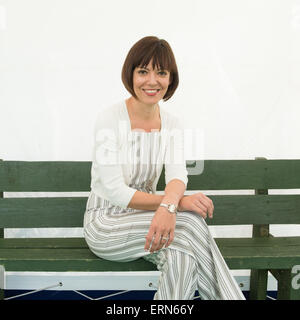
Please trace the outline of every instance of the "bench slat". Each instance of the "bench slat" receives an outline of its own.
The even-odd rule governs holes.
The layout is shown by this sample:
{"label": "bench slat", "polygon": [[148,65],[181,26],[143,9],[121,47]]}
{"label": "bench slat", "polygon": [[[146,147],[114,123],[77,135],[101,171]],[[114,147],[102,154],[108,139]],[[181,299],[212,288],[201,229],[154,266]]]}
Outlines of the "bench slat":
{"label": "bench slat", "polygon": [[47,248],[52,249],[72,248],[83,249],[88,248],[87,244],[84,238],[75,237],[71,238],[6,238],[0,239],[0,249],[19,249],[30,248],[43,249]]}
{"label": "bench slat", "polygon": [[[204,172],[200,175],[189,175],[188,190],[231,190],[254,189],[295,189],[300,188],[300,160],[290,159],[286,160],[204,160]],[[77,161],[0,161],[0,191],[14,192],[47,192],[90,191],[90,178],[91,162]],[[188,170],[194,169],[201,166],[201,162],[197,161],[194,165],[187,163]],[[158,190],[164,190],[164,179],[162,176],[158,185]]]}
{"label": "bench slat", "polygon": [[47,198],[42,197],[38,198],[6,198],[0,199],[0,227],[9,228],[37,228],[60,227],[82,227],[87,198],[85,197],[57,197]]}
{"label": "bench slat", "polygon": [[[6,238],[0,239],[0,249],[11,249],[34,248],[39,249],[48,248],[52,249],[75,248],[82,249],[89,248],[84,238],[78,237],[74,237],[72,238]],[[300,247],[300,237],[263,237],[259,238],[215,238],[218,245],[222,247],[249,247],[247,246],[256,247],[275,247],[273,248],[282,247],[289,247],[293,246]],[[260,254],[258,251],[256,254]]]}
{"label": "bench slat", "polygon": [[63,192],[90,191],[91,162],[77,161],[0,161],[0,190],[10,192]]}
{"label": "bench slat", "polygon": [[200,177],[196,175],[189,176],[188,190],[232,190],[255,189],[295,189],[300,188],[300,160],[295,160],[290,159],[286,160],[204,160],[204,170]]}
{"label": "bench slat", "polygon": [[[142,259],[127,263],[123,263],[113,262],[101,259],[96,256],[88,249],[84,239],[78,238],[60,239],[30,239],[24,244],[23,239],[1,239],[0,244],[0,264],[4,264],[7,271],[149,271],[156,270],[156,266]],[[299,237],[278,237],[274,238],[215,238],[217,243],[223,256],[231,269],[247,269],[251,268],[264,269],[268,266],[273,268],[284,269],[291,268],[293,265],[300,264],[300,241]],[[49,245],[55,246],[51,249]]]}
{"label": "bench slat", "polygon": [[47,249],[28,248],[24,249],[0,249],[0,264],[4,265],[6,271],[43,271],[47,272],[54,271],[132,271],[145,271],[156,270],[155,265],[143,259],[140,259],[133,262],[119,263],[121,262],[113,262],[99,258],[92,253],[89,249],[66,248],[60,249]]}
{"label": "bench slat", "polygon": [[[300,195],[262,195],[258,196],[252,195],[215,195],[209,197],[213,200],[215,209],[213,219],[206,219],[207,224],[212,225],[232,225],[255,224],[269,224],[271,220],[273,224],[300,224]],[[87,198],[85,197],[50,197],[46,198],[6,198],[0,199],[0,228],[6,228],[71,227],[82,227]]]}

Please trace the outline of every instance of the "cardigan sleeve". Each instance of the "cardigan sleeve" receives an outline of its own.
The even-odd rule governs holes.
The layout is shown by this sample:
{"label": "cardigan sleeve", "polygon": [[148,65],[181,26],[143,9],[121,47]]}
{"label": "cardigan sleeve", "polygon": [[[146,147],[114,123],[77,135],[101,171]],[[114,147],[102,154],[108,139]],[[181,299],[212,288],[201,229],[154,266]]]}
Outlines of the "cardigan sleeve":
{"label": "cardigan sleeve", "polygon": [[184,130],[181,122],[177,117],[173,116],[173,120],[172,122],[171,129],[168,131],[166,147],[165,164],[165,181],[167,185],[172,179],[178,179],[182,181],[187,188],[188,178],[188,173],[186,168],[186,164],[184,150]]}
{"label": "cardigan sleeve", "polygon": [[118,133],[116,124],[118,121],[112,116],[112,112],[104,112],[98,116],[94,130],[94,138],[93,159],[91,171],[91,190],[98,196],[107,200],[111,203],[122,208],[127,208],[128,205],[132,197],[137,190],[126,185],[124,178],[121,164],[120,147],[120,142],[118,138]]}

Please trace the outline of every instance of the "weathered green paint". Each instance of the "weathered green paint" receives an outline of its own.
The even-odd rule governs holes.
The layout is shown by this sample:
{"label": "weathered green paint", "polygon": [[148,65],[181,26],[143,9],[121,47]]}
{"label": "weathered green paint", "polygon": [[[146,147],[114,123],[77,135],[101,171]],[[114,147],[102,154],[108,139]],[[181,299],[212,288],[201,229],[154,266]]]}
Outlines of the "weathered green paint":
{"label": "weathered green paint", "polygon": [[266,298],[267,289],[268,277],[268,270],[266,269],[260,269],[262,270],[257,269],[253,269],[251,270],[250,283],[250,300],[265,300]]}
{"label": "weathered green paint", "polygon": [[82,227],[87,198],[85,197],[46,197],[48,198],[41,197],[37,198],[8,198],[0,199],[0,227],[13,228],[23,228],[56,227]]}
{"label": "weathered green paint", "polygon": [[[126,264],[99,259],[88,248],[87,244],[83,238],[33,238],[31,239],[1,239],[0,244],[0,264],[4,265],[7,271],[72,271],[104,271],[136,271],[155,270],[155,266],[141,259]],[[278,238],[216,238],[216,242],[219,247],[222,254],[231,269],[262,269],[274,267],[276,269],[292,268],[293,265],[300,264],[300,237],[280,237]]]}
{"label": "weathered green paint", "polygon": [[[240,251],[247,255],[246,251],[248,247],[253,249],[257,256],[264,255],[266,254],[266,250],[272,250],[270,255],[276,255],[276,251],[281,255],[288,255],[289,249],[294,248],[296,252],[300,245],[300,237],[276,237],[254,238],[214,238],[220,248],[227,247],[229,251],[229,256],[231,249],[239,248]],[[74,248],[83,249],[88,247],[84,238],[78,237],[73,237],[71,238],[10,238],[0,239],[0,250],[2,249],[43,248]],[[300,250],[298,256],[300,256]]]}
{"label": "weathered green paint", "polygon": [[4,266],[0,264],[0,300],[3,300],[5,296],[5,280],[2,278],[5,277],[5,268]]}
{"label": "weathered green paint", "polygon": [[278,282],[278,290],[277,299],[280,300],[300,300],[300,288],[298,289],[293,288],[292,284],[292,280],[295,275],[291,273],[291,269],[287,269],[289,270],[278,270],[279,279]]}
{"label": "weathered green paint", "polygon": [[12,238],[0,239],[0,249],[27,249],[31,248],[42,249],[69,249],[67,248],[74,249],[84,249],[88,248],[87,244],[84,238],[76,237],[70,238]]}
{"label": "weathered green paint", "polygon": [[6,191],[25,192],[32,192],[36,191],[43,192],[51,192],[86,191],[90,191],[90,180],[91,162],[85,162],[75,161],[77,162],[63,161],[3,161],[0,165],[0,190]]}
{"label": "weathered green paint", "polygon": [[[0,288],[0,300],[3,300],[5,296],[4,292],[4,288]],[[1,241],[4,237],[4,228],[0,228],[0,239]],[[3,198],[3,193],[1,189],[0,192],[0,199]],[[1,164],[3,160],[1,158],[0,160],[0,166],[1,168]]]}
{"label": "weathered green paint", "polygon": [[204,160],[204,172],[200,175],[189,176],[188,190],[228,190],[251,189],[278,189],[299,188],[300,164],[300,160],[267,160],[263,161],[249,160]]}
{"label": "weathered green paint", "polygon": [[[251,189],[276,189],[299,188],[300,164],[300,160],[266,160],[262,161],[250,160],[204,160],[204,171],[198,175],[189,175],[188,190],[228,190]],[[7,191],[41,191],[90,191],[90,178],[91,162],[69,161],[2,161],[0,164],[0,190]],[[158,190],[164,189],[164,183],[159,183]]]}
{"label": "weathered green paint", "polygon": [[[1,228],[1,225],[0,227],[0,238],[4,238],[4,228]],[[3,197],[3,190],[0,189],[0,199],[4,198]],[[0,168],[1,166],[1,165],[3,161],[4,160],[0,159]],[[0,293],[1,295],[1,291]]]}
{"label": "weathered green paint", "polygon": [[[300,224],[300,195],[268,195],[268,189],[300,189],[300,160],[275,160],[258,159],[254,160],[205,160],[203,173],[199,175],[189,175],[188,190],[230,190],[255,189],[255,195],[210,195],[215,207],[214,218],[205,220],[210,225],[239,225],[248,224],[253,225],[253,238],[217,238],[216,242],[230,269],[251,269],[251,299],[265,299],[267,284],[267,270],[272,270],[279,281],[279,299],[300,299],[300,290],[292,290],[290,285],[291,277],[291,268],[295,265],[300,265],[300,237],[272,237],[269,233],[269,224]],[[3,239],[3,228],[82,227],[87,197],[3,198],[3,191],[42,192],[90,191],[90,178],[91,162],[48,162],[4,161],[0,160],[0,265],[4,265],[7,271],[148,271],[157,270],[154,265],[142,259],[126,263],[112,262],[98,258],[89,249],[83,238]],[[158,183],[157,190],[163,190],[165,186],[164,169]],[[201,163],[196,161],[194,167]]]}
{"label": "weathered green paint", "polygon": [[[250,300],[265,300],[267,295],[268,275],[268,269],[252,269],[250,276]],[[269,224],[253,224],[252,237],[254,238],[269,237]],[[268,189],[255,189],[255,196],[263,196],[261,195],[268,196]],[[261,161],[267,160],[264,158],[257,158],[255,159]]]}
{"label": "weathered green paint", "polygon": [[[243,195],[215,195],[210,197],[214,203],[214,219],[206,219],[207,224],[212,225],[229,225],[252,224],[268,224],[271,220],[273,224],[300,224],[300,195],[269,195],[265,196]],[[0,199],[0,227],[13,228],[63,227],[82,227],[83,223],[83,217],[86,205],[87,197],[49,197],[47,198],[41,197],[39,198],[8,198]]]}

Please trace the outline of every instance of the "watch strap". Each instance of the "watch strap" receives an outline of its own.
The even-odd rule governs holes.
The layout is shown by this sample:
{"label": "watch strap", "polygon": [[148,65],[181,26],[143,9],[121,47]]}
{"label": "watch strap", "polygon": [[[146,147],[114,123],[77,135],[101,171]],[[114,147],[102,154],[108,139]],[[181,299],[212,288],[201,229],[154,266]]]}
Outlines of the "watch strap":
{"label": "watch strap", "polygon": [[177,206],[175,204],[171,204],[161,203],[160,206],[167,208],[168,211],[173,214],[177,214]]}

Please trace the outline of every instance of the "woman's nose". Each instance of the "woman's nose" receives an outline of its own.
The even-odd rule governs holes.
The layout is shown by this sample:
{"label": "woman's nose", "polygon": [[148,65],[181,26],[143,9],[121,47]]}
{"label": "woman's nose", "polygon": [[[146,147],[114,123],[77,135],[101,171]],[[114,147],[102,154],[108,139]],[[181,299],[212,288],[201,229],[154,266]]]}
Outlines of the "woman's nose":
{"label": "woman's nose", "polygon": [[148,82],[151,83],[156,83],[157,81],[157,77],[155,72],[149,72]]}

